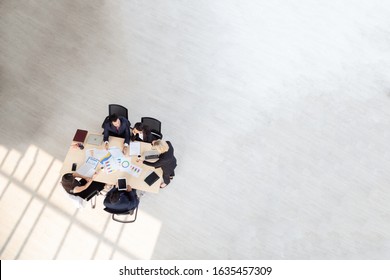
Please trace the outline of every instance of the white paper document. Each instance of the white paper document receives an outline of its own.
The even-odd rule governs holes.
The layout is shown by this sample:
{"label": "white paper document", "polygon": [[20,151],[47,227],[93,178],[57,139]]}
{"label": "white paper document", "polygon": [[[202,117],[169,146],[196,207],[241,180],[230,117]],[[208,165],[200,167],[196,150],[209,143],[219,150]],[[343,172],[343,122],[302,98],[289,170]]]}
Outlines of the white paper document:
{"label": "white paper document", "polygon": [[141,143],[139,142],[130,142],[129,147],[130,145],[130,150],[129,155],[131,156],[135,155],[139,155],[141,150]]}
{"label": "white paper document", "polygon": [[77,173],[86,177],[92,177],[95,172],[96,168],[99,163],[99,160],[95,158],[91,157],[88,157],[85,163],[76,170]]}
{"label": "white paper document", "polygon": [[109,148],[109,151],[111,155],[115,158],[120,158],[124,157],[124,156],[121,149],[118,147],[114,147],[116,146]]}

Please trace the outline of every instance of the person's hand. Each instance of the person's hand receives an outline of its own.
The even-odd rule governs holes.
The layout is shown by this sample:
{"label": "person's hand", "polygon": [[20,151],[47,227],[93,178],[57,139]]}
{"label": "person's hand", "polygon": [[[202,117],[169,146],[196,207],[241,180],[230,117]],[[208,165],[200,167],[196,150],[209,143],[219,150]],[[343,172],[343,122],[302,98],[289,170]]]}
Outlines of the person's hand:
{"label": "person's hand", "polygon": [[127,150],[128,146],[124,146],[122,151],[125,156],[127,154]]}
{"label": "person's hand", "polygon": [[105,148],[107,151],[109,147],[109,143],[105,143]]}
{"label": "person's hand", "polygon": [[98,171],[99,171],[98,169],[92,176],[92,177],[85,179],[89,182],[94,180],[94,178],[98,175]]}

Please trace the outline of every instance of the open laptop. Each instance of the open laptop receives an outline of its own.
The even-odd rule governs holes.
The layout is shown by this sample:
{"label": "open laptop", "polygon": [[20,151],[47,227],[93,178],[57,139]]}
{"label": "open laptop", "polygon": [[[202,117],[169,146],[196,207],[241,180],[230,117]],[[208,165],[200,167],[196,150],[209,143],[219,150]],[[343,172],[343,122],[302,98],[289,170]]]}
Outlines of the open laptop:
{"label": "open laptop", "polygon": [[102,143],[103,139],[103,135],[95,134],[91,134],[88,136],[87,143],[88,144],[100,146]]}
{"label": "open laptop", "polygon": [[155,159],[159,158],[159,154],[157,150],[148,150],[150,151],[146,151],[144,154],[144,157],[146,160]]}

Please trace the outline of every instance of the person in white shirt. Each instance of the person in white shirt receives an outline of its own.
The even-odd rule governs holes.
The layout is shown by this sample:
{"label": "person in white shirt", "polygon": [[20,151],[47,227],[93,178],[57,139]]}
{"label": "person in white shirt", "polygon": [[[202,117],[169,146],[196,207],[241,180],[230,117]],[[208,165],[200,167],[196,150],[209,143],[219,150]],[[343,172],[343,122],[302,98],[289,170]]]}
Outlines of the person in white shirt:
{"label": "person in white shirt", "polygon": [[137,122],[132,130],[132,135],[131,140],[134,141],[140,141],[150,143],[154,140],[152,135],[147,125],[142,124],[141,122]]}

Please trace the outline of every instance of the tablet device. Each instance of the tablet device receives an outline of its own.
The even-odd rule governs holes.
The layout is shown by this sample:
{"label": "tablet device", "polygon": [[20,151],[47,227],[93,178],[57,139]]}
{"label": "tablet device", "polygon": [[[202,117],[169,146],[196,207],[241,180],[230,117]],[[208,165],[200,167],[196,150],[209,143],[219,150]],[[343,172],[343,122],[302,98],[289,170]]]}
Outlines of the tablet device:
{"label": "tablet device", "polygon": [[126,178],[118,178],[118,189],[119,191],[123,191],[127,190]]}
{"label": "tablet device", "polygon": [[151,174],[146,177],[144,181],[150,186],[154,184],[160,177],[154,172],[151,173]]}

